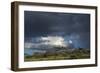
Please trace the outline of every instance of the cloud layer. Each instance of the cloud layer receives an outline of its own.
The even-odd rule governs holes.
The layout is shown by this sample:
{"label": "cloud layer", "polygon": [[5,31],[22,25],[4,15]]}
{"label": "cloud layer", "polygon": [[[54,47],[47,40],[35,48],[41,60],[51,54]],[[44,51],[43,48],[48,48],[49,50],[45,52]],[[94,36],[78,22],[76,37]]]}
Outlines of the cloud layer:
{"label": "cloud layer", "polygon": [[[31,48],[41,48],[41,46],[47,46],[51,47],[56,46],[67,47],[69,44],[66,42],[65,41],[63,37],[53,36],[49,36],[47,37],[42,37],[34,38],[35,40],[33,42],[32,37],[30,40],[32,41],[26,42],[25,43],[25,48],[28,48],[26,49]],[[35,42],[38,41],[37,43]],[[71,40],[70,41],[71,43]]]}
{"label": "cloud layer", "polygon": [[[42,41],[44,40],[40,41],[41,39],[45,39],[44,41],[47,41],[46,40],[47,38],[49,42],[48,43],[46,42],[45,43],[45,44],[49,44],[54,43],[57,41],[57,43],[62,44],[62,43],[63,42],[59,42],[64,40],[66,42],[70,41],[69,40],[73,41],[73,44],[75,47],[90,48],[90,15],[88,14],[71,13],[65,13],[49,12],[42,12],[30,11],[26,11],[24,12],[25,16],[25,33],[24,31],[25,37],[24,35],[25,39],[25,44],[30,44],[26,47],[30,47],[28,46],[33,45],[33,41],[34,41],[34,45],[41,45],[37,42],[41,42],[39,43],[44,44],[44,42]],[[56,36],[61,38],[48,37],[51,36]],[[52,40],[52,42],[49,41]],[[60,41],[59,40],[60,38]]]}

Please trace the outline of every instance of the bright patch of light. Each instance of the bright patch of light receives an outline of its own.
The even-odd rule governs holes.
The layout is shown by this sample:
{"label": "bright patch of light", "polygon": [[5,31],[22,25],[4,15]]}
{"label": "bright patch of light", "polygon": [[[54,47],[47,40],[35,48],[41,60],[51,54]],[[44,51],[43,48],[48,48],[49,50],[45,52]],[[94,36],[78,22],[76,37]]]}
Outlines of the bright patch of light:
{"label": "bright patch of light", "polygon": [[33,38],[39,41],[38,43],[32,42],[25,42],[24,48],[40,48],[42,46],[59,46],[66,47],[70,44],[66,43],[65,42],[65,41],[63,37],[59,36],[46,36],[48,37],[43,37]]}
{"label": "bright patch of light", "polygon": [[49,36],[47,37],[41,37],[41,40],[46,41],[44,43],[49,45],[60,46],[66,46],[64,42],[64,38],[59,36]]}
{"label": "bright patch of light", "polygon": [[73,43],[72,40],[69,40],[69,43],[72,44]]}

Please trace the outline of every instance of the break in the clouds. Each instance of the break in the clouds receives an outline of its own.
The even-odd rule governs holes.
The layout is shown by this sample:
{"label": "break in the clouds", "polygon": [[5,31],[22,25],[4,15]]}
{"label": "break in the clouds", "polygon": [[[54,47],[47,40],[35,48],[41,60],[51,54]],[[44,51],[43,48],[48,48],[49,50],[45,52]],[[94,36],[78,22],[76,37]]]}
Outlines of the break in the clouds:
{"label": "break in the clouds", "polygon": [[[88,14],[71,13],[66,13],[50,12],[44,12],[30,11],[26,11],[24,12],[25,18],[24,20],[25,26],[24,36],[25,40],[25,47],[27,46],[29,48],[33,46],[34,47],[33,45],[38,46],[42,44],[47,44],[51,45],[51,43],[57,45],[57,44],[62,45],[67,45],[68,42],[74,45],[75,48],[79,47],[84,48],[90,48],[90,15]],[[47,42],[48,40],[50,42]],[[47,41],[45,41],[46,39]],[[41,40],[43,41],[40,41]],[[37,43],[38,42],[40,43]]]}
{"label": "break in the clouds", "polygon": [[[25,42],[25,47],[26,49],[30,48],[28,49],[33,48],[40,48],[42,46],[50,46],[48,47],[57,46],[68,47],[69,44],[66,42],[65,41],[63,37],[53,36],[49,36],[47,37],[41,37],[33,38],[29,39],[32,41],[28,42]],[[72,43],[71,39],[69,42],[70,43]],[[33,39],[34,39],[34,40],[33,41]]]}

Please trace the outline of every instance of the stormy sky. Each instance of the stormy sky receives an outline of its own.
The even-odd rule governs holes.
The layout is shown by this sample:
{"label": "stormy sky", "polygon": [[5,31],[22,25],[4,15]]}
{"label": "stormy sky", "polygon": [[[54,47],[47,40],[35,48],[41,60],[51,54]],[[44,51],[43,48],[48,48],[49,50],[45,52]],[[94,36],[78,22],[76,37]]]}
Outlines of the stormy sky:
{"label": "stormy sky", "polygon": [[24,38],[25,40],[23,41],[30,43],[34,42],[31,40],[35,40],[36,38],[43,37],[54,36],[58,36],[64,38],[64,41],[71,41],[75,48],[80,48],[78,47],[85,48],[90,48],[90,14],[86,14],[72,13],[66,13],[50,12],[45,12],[29,11],[24,11],[24,17],[25,15],[24,20],[25,25],[24,28]]}

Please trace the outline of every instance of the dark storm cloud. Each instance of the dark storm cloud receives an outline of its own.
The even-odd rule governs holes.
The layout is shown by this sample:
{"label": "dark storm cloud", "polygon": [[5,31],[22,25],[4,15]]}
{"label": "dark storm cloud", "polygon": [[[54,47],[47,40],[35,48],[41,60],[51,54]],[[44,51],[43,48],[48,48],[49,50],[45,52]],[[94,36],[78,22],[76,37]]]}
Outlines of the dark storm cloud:
{"label": "dark storm cloud", "polygon": [[89,23],[90,25],[89,20],[89,15],[87,14],[79,14],[63,13],[55,13],[43,12],[39,12],[25,11],[25,36],[34,36],[32,37],[37,36],[45,35],[43,36],[47,35],[51,34],[51,35],[56,33],[56,35],[64,34],[67,33],[67,34],[74,33],[89,32],[90,30],[89,26],[90,27]]}
{"label": "dark storm cloud", "polygon": [[78,41],[78,45],[80,41],[80,45],[82,44],[89,47],[90,41],[90,16],[89,14],[69,13],[64,13],[48,12],[42,12],[30,11],[26,11],[24,12],[25,18],[25,39],[29,37],[33,37],[48,36],[53,36],[51,35],[56,36],[54,35],[59,36],[61,36],[66,37],[66,35],[68,39],[68,35],[70,40],[71,38],[69,37],[73,36],[77,36],[77,35],[81,37],[77,39],[74,39]]}

